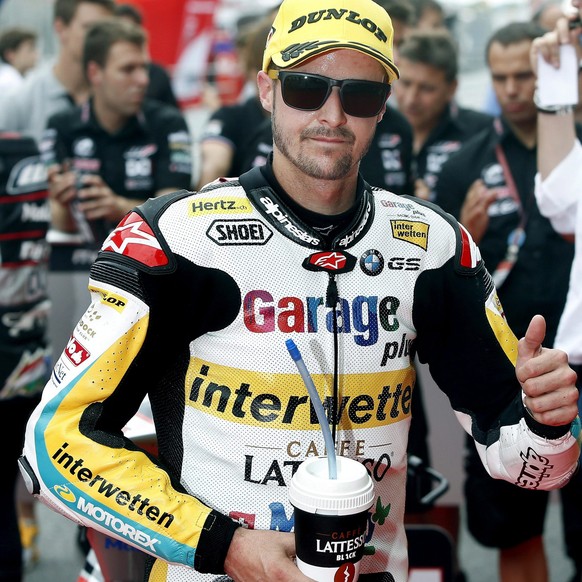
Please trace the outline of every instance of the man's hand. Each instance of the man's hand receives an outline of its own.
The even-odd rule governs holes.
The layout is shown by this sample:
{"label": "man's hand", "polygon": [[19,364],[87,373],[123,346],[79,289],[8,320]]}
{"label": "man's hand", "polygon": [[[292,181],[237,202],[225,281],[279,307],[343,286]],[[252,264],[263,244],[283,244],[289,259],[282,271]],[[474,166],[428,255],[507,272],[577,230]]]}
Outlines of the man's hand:
{"label": "man's hand", "polygon": [[124,216],[126,211],[121,199],[118,195],[113,192],[100,176],[91,174],[82,176],[82,187],[78,191],[79,207],[85,215],[88,220],[106,219],[112,222],[117,222]]}
{"label": "man's hand", "polygon": [[556,68],[560,68],[560,45],[565,44],[572,44],[576,49],[576,51],[579,59],[582,55],[582,48],[578,40],[579,36],[582,31],[582,27],[578,27],[573,29],[569,29],[570,18],[563,17],[557,21],[555,29],[532,41],[530,52],[530,62],[533,70],[537,75],[538,57],[539,53],[550,64]]}
{"label": "man's hand", "polygon": [[49,194],[51,201],[55,202],[63,206],[67,206],[76,195],[75,180],[75,173],[58,164],[52,164],[47,171],[47,176],[49,188]]}
{"label": "man's hand", "polygon": [[279,532],[267,530],[250,530],[241,527],[237,529],[233,537],[225,562],[225,572],[236,582],[309,582],[311,579],[302,574],[294,563],[295,551],[294,535],[290,533]]}
{"label": "man's hand", "polygon": [[577,415],[578,391],[575,384],[576,380],[576,373],[569,367],[567,354],[561,350],[544,348],[542,346],[546,331],[546,323],[542,315],[536,315],[532,319],[524,337],[519,341],[516,368],[516,374],[525,395],[524,403],[536,421],[549,426],[557,426],[569,424]]}
{"label": "man's hand", "polygon": [[476,243],[479,244],[487,229],[489,222],[488,210],[490,205],[496,200],[497,194],[495,190],[489,190],[481,179],[477,179],[471,186],[467,194],[461,209],[459,222],[467,229]]}

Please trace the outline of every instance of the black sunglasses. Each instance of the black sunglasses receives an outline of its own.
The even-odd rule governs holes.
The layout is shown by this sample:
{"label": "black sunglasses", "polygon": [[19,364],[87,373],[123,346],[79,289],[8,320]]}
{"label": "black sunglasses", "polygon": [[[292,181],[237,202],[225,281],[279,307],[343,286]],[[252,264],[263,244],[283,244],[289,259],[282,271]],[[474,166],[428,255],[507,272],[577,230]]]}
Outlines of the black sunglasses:
{"label": "black sunglasses", "polygon": [[364,118],[377,116],[384,106],[391,92],[391,85],[379,82],[352,79],[338,80],[315,74],[289,71],[269,70],[268,74],[271,79],[280,79],[283,101],[291,108],[306,111],[314,111],[320,109],[329,97],[333,87],[340,87],[340,99],[344,112],[351,116]]}

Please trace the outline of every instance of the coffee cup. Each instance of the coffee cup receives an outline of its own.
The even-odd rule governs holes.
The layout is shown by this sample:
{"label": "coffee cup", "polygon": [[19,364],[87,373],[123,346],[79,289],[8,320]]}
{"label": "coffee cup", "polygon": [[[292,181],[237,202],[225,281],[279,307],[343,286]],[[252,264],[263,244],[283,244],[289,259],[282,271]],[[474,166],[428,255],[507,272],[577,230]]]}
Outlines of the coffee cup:
{"label": "coffee cup", "polygon": [[305,460],[299,467],[291,480],[289,488],[289,499],[294,508],[294,527],[298,568],[307,576],[318,582],[355,582],[358,578],[367,530],[368,512],[374,498],[373,482],[364,466],[357,461],[344,457],[336,457],[336,479],[329,479],[328,457],[313,457]]}

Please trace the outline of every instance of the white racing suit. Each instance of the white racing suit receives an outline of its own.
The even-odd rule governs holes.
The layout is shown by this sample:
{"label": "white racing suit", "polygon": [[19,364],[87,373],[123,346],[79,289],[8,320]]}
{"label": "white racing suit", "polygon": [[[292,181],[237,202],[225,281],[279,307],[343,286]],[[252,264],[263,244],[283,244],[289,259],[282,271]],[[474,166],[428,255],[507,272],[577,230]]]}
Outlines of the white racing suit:
{"label": "white racing suit", "polygon": [[[410,403],[414,382],[413,355],[428,363],[434,380],[445,391],[463,427],[473,435],[488,471],[521,487],[548,489],[562,486],[576,470],[579,448],[570,425],[556,428],[539,425],[524,412],[521,390],[515,376],[516,340],[505,321],[493,284],[468,233],[434,205],[358,184],[358,209],[351,223],[326,247],[317,232],[299,221],[283,204],[257,167],[237,180],[217,181],[195,194],[184,191],[149,201],[128,215],[107,239],[90,273],[91,304],[75,329],[29,424],[22,463],[34,494],[67,517],[116,537],[156,557],[148,572],[149,580],[194,581],[218,578],[234,529],[242,524],[250,528],[292,531],[294,514],[287,497],[287,484],[305,457],[325,454],[324,440],[304,384],[286,348],[285,339],[295,340],[330,418],[336,422],[337,453],[360,460],[374,479],[376,498],[371,508],[360,580],[402,582],[407,579],[407,552],[403,519]],[[159,461],[144,453],[122,435],[122,428],[148,393],[158,437]]]}

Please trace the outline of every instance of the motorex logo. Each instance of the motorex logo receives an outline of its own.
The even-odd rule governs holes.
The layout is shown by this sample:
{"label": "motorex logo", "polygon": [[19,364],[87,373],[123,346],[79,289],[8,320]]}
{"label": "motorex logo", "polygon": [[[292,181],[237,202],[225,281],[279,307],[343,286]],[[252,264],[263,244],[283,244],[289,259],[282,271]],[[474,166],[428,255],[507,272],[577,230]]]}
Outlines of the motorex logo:
{"label": "motorex logo", "polygon": [[100,523],[110,530],[130,540],[151,552],[156,553],[155,545],[160,543],[160,541],[144,532],[127,523],[104,508],[91,502],[87,501],[81,496],[77,503],[77,509],[81,512],[89,516],[95,522]]}

